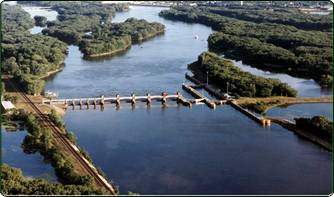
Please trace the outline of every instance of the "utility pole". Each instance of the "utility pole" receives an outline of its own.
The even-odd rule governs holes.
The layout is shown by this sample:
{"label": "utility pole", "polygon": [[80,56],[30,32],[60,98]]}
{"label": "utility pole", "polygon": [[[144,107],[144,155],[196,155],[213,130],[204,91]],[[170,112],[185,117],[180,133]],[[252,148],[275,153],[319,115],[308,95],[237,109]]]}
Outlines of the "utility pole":
{"label": "utility pole", "polygon": [[209,72],[208,71],[206,72],[207,76],[207,86],[209,84],[209,80],[208,75]]}
{"label": "utility pole", "polygon": [[227,93],[228,95],[228,90],[229,82],[227,82]]}

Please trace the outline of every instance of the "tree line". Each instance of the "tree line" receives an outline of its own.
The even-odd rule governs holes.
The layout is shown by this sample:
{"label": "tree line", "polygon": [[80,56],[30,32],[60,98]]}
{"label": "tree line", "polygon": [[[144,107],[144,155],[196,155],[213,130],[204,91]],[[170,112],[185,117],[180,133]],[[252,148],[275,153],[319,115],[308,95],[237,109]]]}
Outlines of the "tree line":
{"label": "tree line", "polygon": [[40,79],[40,77],[63,66],[63,62],[67,52],[67,45],[63,42],[51,37],[39,34],[31,35],[28,30],[34,26],[34,21],[27,12],[26,12],[19,6],[12,6],[4,4],[2,7],[2,14],[3,18],[2,23],[3,27],[2,31],[3,35],[2,40],[2,63],[3,72],[14,76],[26,92],[30,94],[40,94],[44,85],[44,81]]}
{"label": "tree line", "polygon": [[327,118],[323,116],[315,116],[311,118],[295,118],[295,120],[297,128],[299,128],[308,131],[322,139],[328,142],[332,143],[332,122]]}
{"label": "tree line", "polygon": [[248,5],[247,9],[230,9],[221,7],[217,8],[213,8],[201,7],[200,9],[205,11],[224,16],[257,23],[274,23],[293,26],[300,29],[309,30],[332,31],[332,27],[333,23],[332,19],[331,14],[327,15],[315,15],[307,14],[295,8],[278,8],[270,9],[255,7],[249,7]]}
{"label": "tree line", "polygon": [[2,179],[1,183],[2,193],[6,195],[91,195],[95,194],[98,195],[102,195],[103,193],[89,186],[83,185],[63,185],[59,183],[51,183],[45,180],[41,179],[32,179],[24,177],[21,170],[17,168],[12,167],[6,164],[1,164],[1,179]]}
{"label": "tree line", "polygon": [[62,2],[56,3],[53,2],[45,3],[34,2],[35,5],[46,5],[51,6],[51,9],[56,10],[59,14],[56,21],[47,22],[47,28],[41,32],[45,35],[55,37],[69,44],[73,44],[78,45],[80,50],[84,53],[85,57],[108,55],[115,52],[129,48],[132,44],[154,36],[164,31],[164,27],[162,24],[154,22],[150,23],[144,20],[140,20],[132,18],[120,23],[111,23],[112,19],[116,12],[128,10],[128,4],[103,4],[100,2],[70,2],[66,3]]}
{"label": "tree line", "polygon": [[195,75],[203,75],[203,73],[208,73],[209,81],[220,87],[223,91],[227,92],[227,87],[229,92],[238,97],[240,96],[247,97],[260,97],[279,96],[283,96],[296,97],[297,91],[292,88],[287,84],[280,81],[280,80],[256,76],[248,72],[243,71],[234,65],[231,61],[221,58],[215,54],[211,52],[203,52],[198,58],[198,60],[189,65],[189,69],[193,71]]}
{"label": "tree line", "polygon": [[161,11],[159,15],[169,19],[195,23],[206,24],[219,32],[214,33],[208,38],[209,48],[217,52],[224,52],[228,55],[245,61],[256,67],[274,69],[280,72],[284,72],[293,75],[313,78],[323,87],[332,87],[332,33],[316,31],[304,31],[292,26],[270,23],[263,23],[259,24],[240,20],[233,18],[224,16],[196,8],[182,7],[177,7],[172,9]]}
{"label": "tree line", "polygon": [[19,4],[42,6],[48,6],[52,9],[58,12],[57,21],[47,21],[47,28],[42,31],[43,34],[55,37],[69,44],[74,44],[78,45],[82,38],[87,32],[91,32],[93,27],[103,24],[110,23],[112,19],[116,12],[124,11],[128,10],[128,4],[123,3],[121,4],[102,4],[101,2],[87,1],[73,1],[65,2],[59,1],[55,2],[51,1],[20,1]]}
{"label": "tree line", "polygon": [[110,24],[97,26],[92,29],[91,35],[86,35],[80,43],[80,50],[88,57],[96,54],[99,55],[99,54],[112,53],[119,50],[124,50],[129,47],[134,43],[137,43],[161,33],[164,32],[164,25],[156,22],[148,22],[142,19],[141,20],[134,18],[128,18],[125,22],[121,23],[112,23]]}

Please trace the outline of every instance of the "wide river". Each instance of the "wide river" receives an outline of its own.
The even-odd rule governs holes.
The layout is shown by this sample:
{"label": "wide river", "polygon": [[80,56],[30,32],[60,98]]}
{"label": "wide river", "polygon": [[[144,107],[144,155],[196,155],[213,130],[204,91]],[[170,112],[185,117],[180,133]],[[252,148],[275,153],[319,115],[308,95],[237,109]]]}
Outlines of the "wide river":
{"label": "wide river", "polygon": [[[275,124],[268,128],[262,127],[229,106],[225,106],[212,110],[204,105],[194,106],[190,109],[170,103],[167,109],[158,104],[149,109],[141,104],[134,109],[125,104],[117,111],[114,106],[108,106],[104,111],[96,110],[68,110],[64,118],[68,129],[77,135],[79,145],[88,151],[93,160],[120,189],[121,193],[125,194],[129,191],[145,194],[327,194],[331,192],[332,170],[332,154],[316,145],[298,137],[291,132]],[[207,37],[213,32],[211,28],[201,25],[166,20],[158,16],[159,11],[165,8],[143,7],[131,7],[129,12],[117,13],[112,22],[120,22],[130,17],[134,17],[163,23],[166,27],[166,33],[143,43],[133,46],[127,52],[111,58],[93,61],[84,60],[77,46],[70,46],[64,70],[48,80],[45,89],[59,92],[60,97],[80,97],[105,95],[112,96],[116,94],[127,95],[133,92],[140,96],[146,93],[159,94],[163,91],[174,93],[179,90],[187,97],[191,97],[181,90],[181,85],[185,80],[184,75],[187,70],[187,64],[195,60],[200,53],[207,50]],[[299,90],[299,96],[317,96],[325,94],[313,80],[296,78],[286,75],[264,72],[257,70],[257,74],[281,79]],[[299,108],[307,114],[315,110],[332,117],[332,106],[328,104],[324,107]],[[238,66],[246,70],[251,68],[238,61]],[[197,34],[200,39],[193,39]],[[33,11],[28,11],[33,15]]]}

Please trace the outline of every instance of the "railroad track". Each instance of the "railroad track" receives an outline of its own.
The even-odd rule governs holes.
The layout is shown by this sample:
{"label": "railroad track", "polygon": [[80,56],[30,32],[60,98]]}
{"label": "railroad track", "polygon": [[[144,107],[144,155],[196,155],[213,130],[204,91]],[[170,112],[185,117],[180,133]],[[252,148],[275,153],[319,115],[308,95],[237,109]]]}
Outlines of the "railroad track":
{"label": "railroad track", "polygon": [[12,87],[13,88],[17,91],[35,112],[37,113],[38,117],[46,123],[45,127],[46,126],[50,128],[55,139],[63,145],[66,149],[70,151],[75,158],[88,173],[89,175],[93,177],[95,181],[99,186],[104,187],[113,195],[117,194],[116,193],[115,189],[108,183],[107,183],[103,180],[102,180],[101,176],[87,160],[83,158],[78,149],[72,145],[72,144],[57,126],[47,117],[43,114],[40,110],[31,100],[22,90],[21,88],[17,86],[9,79],[8,81]]}

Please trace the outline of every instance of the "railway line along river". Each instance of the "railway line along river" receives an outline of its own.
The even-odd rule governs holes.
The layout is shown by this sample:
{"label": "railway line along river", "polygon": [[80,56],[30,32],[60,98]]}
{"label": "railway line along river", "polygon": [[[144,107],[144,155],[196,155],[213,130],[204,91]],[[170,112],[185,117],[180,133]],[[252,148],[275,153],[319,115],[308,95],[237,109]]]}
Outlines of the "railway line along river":
{"label": "railway line along river", "polygon": [[[332,154],[316,145],[298,137],[291,132],[275,124],[268,128],[262,127],[229,106],[219,107],[213,110],[204,105],[194,106],[190,109],[185,107],[170,106],[166,108],[156,107],[148,108],[140,105],[131,111],[131,106],[122,105],[118,111],[114,106],[107,106],[103,112],[99,110],[68,110],[64,118],[68,129],[77,135],[79,145],[88,151],[93,160],[120,189],[122,194],[132,191],[141,194],[327,194],[331,192],[332,169]],[[131,7],[129,12],[117,13],[112,22],[125,21],[129,16],[163,23],[166,27],[165,34],[133,46],[127,52],[113,57],[96,60],[84,60],[77,46],[70,46],[64,70],[50,78],[46,84],[46,89],[58,92],[61,98],[72,98],[105,95],[105,96],[128,95],[134,91],[136,95],[159,94],[163,91],[174,93],[179,90],[187,97],[191,97],[181,90],[181,84],[185,81],[184,74],[187,70],[187,64],[193,62],[200,53],[207,50],[207,37],[213,32],[211,28],[198,24],[191,24],[166,20],[158,16],[159,10],[167,8],[149,7]],[[313,80],[299,79],[271,73],[270,77],[277,77],[297,88],[302,96],[318,96],[323,93]],[[293,85],[298,79],[298,87]]]}

